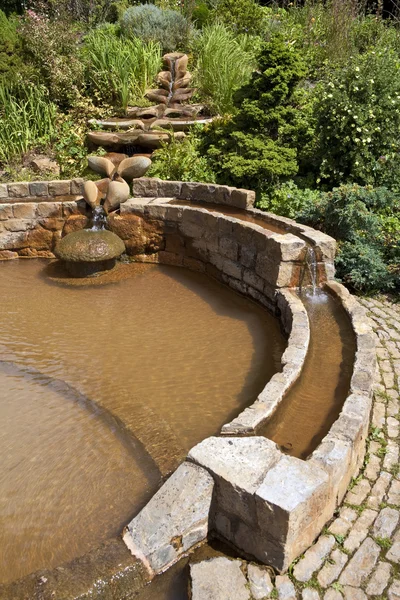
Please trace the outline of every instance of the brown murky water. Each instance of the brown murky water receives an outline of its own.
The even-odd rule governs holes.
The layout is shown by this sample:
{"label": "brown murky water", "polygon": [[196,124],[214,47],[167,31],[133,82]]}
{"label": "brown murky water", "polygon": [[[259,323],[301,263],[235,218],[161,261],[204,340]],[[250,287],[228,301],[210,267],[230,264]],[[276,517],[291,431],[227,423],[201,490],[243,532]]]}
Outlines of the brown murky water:
{"label": "brown murky water", "polygon": [[[50,283],[44,260],[0,261],[1,332],[0,343],[0,427],[0,548],[5,560],[0,560],[0,583],[11,580],[43,567],[50,567],[73,558],[118,532],[160,483],[160,474],[174,467],[192,445],[215,432],[253,400],[279,366],[285,343],[276,320],[256,305],[202,275],[176,268],[150,265],[123,265],[119,282],[108,285],[69,286]],[[123,421],[129,434],[122,432],[117,420]]]}
{"label": "brown murky water", "polygon": [[304,293],[300,296],[306,307],[310,322],[310,344],[304,367],[301,376],[285,397],[269,421],[257,432],[275,441],[286,453],[305,459],[319,444],[337,418],[349,391],[356,347],[354,335],[348,316],[337,300],[324,292],[318,291],[315,296]]}

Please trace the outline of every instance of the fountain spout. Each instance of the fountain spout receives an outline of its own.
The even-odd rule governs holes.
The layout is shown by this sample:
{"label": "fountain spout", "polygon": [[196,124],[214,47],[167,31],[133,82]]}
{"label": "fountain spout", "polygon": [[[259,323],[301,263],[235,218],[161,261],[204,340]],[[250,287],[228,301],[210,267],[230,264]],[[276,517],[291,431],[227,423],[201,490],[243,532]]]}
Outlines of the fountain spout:
{"label": "fountain spout", "polygon": [[96,206],[92,211],[92,225],[91,230],[94,231],[100,231],[105,229],[106,221],[106,214],[104,209],[103,206]]}

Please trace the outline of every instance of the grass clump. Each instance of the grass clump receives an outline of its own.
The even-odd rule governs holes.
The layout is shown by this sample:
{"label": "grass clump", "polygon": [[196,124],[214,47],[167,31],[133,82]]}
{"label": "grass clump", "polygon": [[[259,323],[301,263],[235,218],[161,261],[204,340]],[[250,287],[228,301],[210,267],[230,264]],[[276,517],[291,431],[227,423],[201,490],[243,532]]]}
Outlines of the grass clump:
{"label": "grass clump", "polygon": [[49,100],[48,93],[44,86],[26,86],[8,85],[3,82],[0,86],[0,161],[7,162],[17,156],[25,153],[32,148],[39,146],[45,146],[50,143],[54,136],[55,130],[56,106]]}
{"label": "grass clump", "polygon": [[195,45],[195,53],[197,57],[195,76],[195,81],[201,96],[206,99],[210,106],[212,112],[219,114],[229,114],[235,111],[234,100],[234,93],[242,86],[247,84],[256,65],[254,53],[249,47],[249,39],[245,36],[239,36],[219,22],[205,26]]}
{"label": "grass clump", "polygon": [[86,65],[85,75],[88,91],[98,102],[105,102],[116,105],[125,110],[130,102],[143,100],[146,89],[151,86],[161,64],[161,48],[158,42],[150,41],[146,42],[138,38],[125,39],[118,36],[116,27],[112,25],[107,25],[92,31],[86,38],[83,53]]}

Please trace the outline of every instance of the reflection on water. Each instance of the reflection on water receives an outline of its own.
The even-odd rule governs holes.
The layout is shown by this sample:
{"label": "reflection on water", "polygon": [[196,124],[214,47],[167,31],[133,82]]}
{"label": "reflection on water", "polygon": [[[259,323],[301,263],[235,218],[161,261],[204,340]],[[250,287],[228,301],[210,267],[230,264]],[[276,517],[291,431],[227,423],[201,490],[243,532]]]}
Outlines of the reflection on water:
{"label": "reflection on water", "polygon": [[310,345],[301,377],[294,385],[285,397],[269,421],[258,432],[275,441],[286,453],[305,459],[318,445],[327,433],[339,414],[349,390],[353,367],[356,346],[353,332],[348,316],[338,301],[326,293],[317,290],[316,295],[302,293],[301,298],[306,307],[310,322]]}
{"label": "reflection on water", "polygon": [[[3,458],[0,470],[0,546],[9,558],[0,565],[0,581],[11,580],[42,567],[58,564],[84,552],[119,531],[159,483],[157,465],[163,474],[184,455],[192,445],[212,434],[254,400],[266,382],[280,366],[280,358],[285,345],[277,322],[262,309],[202,275],[175,268],[150,265],[124,265],[118,283],[101,286],[98,280],[86,288],[49,282],[44,261],[21,261],[0,262],[1,330],[0,361],[16,364],[17,370],[3,366],[0,375],[0,412],[3,426],[0,435],[0,454]],[[54,380],[65,382],[66,386],[113,413],[139,441],[133,449],[98,415],[65,397],[65,390],[49,384]],[[26,368],[37,376],[26,374]]]}

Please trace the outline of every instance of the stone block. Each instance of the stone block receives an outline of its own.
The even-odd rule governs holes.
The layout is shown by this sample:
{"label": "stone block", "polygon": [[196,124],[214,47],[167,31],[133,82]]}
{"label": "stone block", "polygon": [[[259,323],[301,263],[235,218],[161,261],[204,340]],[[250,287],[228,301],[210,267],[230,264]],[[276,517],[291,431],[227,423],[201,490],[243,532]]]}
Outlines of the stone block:
{"label": "stone block", "polygon": [[8,196],[11,198],[21,198],[29,196],[29,184],[26,182],[22,182],[20,183],[12,183],[8,184]]}
{"label": "stone block", "polygon": [[262,293],[264,288],[264,280],[255,274],[252,270],[248,269],[244,269],[243,274],[243,280],[244,282],[252,287]]}
{"label": "stone block", "polygon": [[[133,180],[132,185],[132,193],[134,197],[151,197],[156,198],[158,195],[158,187],[160,180],[156,178],[144,178],[138,178]],[[164,192],[162,195],[165,196]]]}
{"label": "stone block", "polygon": [[158,191],[160,196],[174,198],[181,198],[181,191],[182,183],[178,181],[168,181],[160,180],[158,186]]}
{"label": "stone block", "polygon": [[7,221],[8,219],[13,218],[13,205],[9,204],[0,204],[0,221]]}
{"label": "stone block", "polygon": [[[281,460],[272,468],[268,471],[261,485],[255,494],[257,515],[259,530],[264,533],[263,546],[253,549],[252,554],[264,562],[267,555],[270,564],[279,571],[285,570],[296,556],[309,547],[331,515],[328,495],[330,490],[327,473],[316,466],[292,457],[283,456]],[[250,550],[243,548],[246,552]]]}
{"label": "stone block", "polygon": [[207,538],[208,530],[208,521],[214,485],[211,475],[205,470],[199,466],[184,462],[163,485],[142,510],[129,524],[123,538],[131,553],[143,562],[151,575],[161,572],[177,561],[186,552],[192,547]]}
{"label": "stone block", "polygon": [[17,232],[12,232],[8,231],[0,234],[0,250],[18,250],[27,247],[27,232],[23,231]]}
{"label": "stone block", "polygon": [[18,203],[13,205],[13,212],[14,218],[19,219],[35,219],[37,212],[37,203]]}
{"label": "stone block", "polygon": [[236,261],[238,260],[238,244],[234,239],[226,237],[221,237],[219,240],[219,250],[222,255],[231,260]]}
{"label": "stone block", "polygon": [[250,591],[252,596],[255,600],[263,600],[266,598],[268,598],[273,589],[273,586],[269,572],[264,568],[254,564],[249,563],[248,568],[248,578],[250,587]]}
{"label": "stone block", "polygon": [[239,252],[239,261],[241,265],[250,269],[254,269],[256,257],[256,251],[254,247],[250,246],[246,246],[242,245]]}
{"label": "stone block", "polygon": [[249,523],[256,523],[255,516],[254,494],[268,470],[280,459],[281,455],[275,443],[263,437],[233,438],[224,437],[210,437],[194,447],[189,453],[188,458],[211,473],[216,483],[214,498],[214,510],[216,514],[225,513]]}
{"label": "stone block", "polygon": [[205,233],[207,224],[206,217],[206,212],[198,209],[195,210],[187,209],[183,211],[182,218],[180,224],[180,230],[182,234],[189,237],[198,239],[202,237]]}
{"label": "stone block", "polygon": [[4,227],[6,231],[11,232],[18,232],[27,231],[33,228],[34,224],[31,219],[17,219],[13,218],[8,220],[4,222]]}
{"label": "stone block", "polygon": [[222,259],[222,266],[221,270],[227,275],[229,276],[240,280],[242,277],[242,269],[240,265],[238,263],[228,259]]}
{"label": "stone block", "polygon": [[254,205],[256,198],[255,192],[251,190],[241,189],[233,189],[231,195],[232,205],[245,209],[254,207]]}
{"label": "stone block", "polygon": [[18,258],[18,253],[13,251],[7,250],[0,250],[0,260],[7,260],[14,259]]}
{"label": "stone block", "polygon": [[225,557],[218,557],[190,565],[191,600],[250,600],[250,592],[248,588],[247,581],[242,570],[242,561],[238,560],[231,560]]}
{"label": "stone block", "polygon": [[7,184],[0,184],[0,199],[7,198],[8,198],[8,189]]}
{"label": "stone block", "polygon": [[67,196],[71,194],[70,180],[55,180],[49,182],[48,184],[49,196]]}
{"label": "stone block", "polygon": [[81,195],[83,194],[83,190],[84,180],[83,178],[75,178],[70,181],[70,191],[71,195]]}
{"label": "stone block", "polygon": [[37,196],[44,197],[48,196],[49,193],[48,188],[48,182],[44,181],[39,181],[35,182],[30,182],[29,184],[29,188],[30,196]]}
{"label": "stone block", "polygon": [[58,202],[41,202],[37,204],[37,213],[38,217],[45,218],[62,218],[62,204]]}

